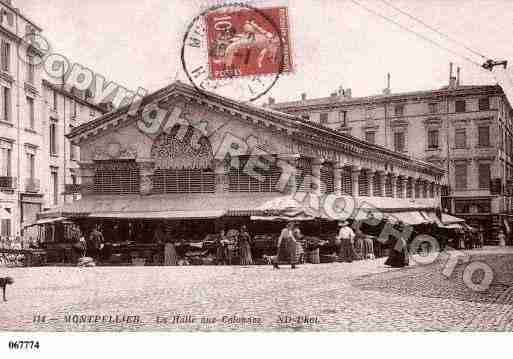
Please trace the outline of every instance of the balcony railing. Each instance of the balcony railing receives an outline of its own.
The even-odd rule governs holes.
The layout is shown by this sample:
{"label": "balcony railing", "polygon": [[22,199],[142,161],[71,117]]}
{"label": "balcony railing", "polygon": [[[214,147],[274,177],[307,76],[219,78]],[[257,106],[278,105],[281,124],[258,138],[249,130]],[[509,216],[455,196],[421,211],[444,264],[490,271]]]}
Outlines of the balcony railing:
{"label": "balcony railing", "polygon": [[0,189],[5,190],[14,190],[16,187],[16,177],[4,176],[0,176]]}
{"label": "balcony railing", "polygon": [[29,178],[28,177],[25,181],[25,190],[26,192],[35,193],[39,192],[40,188],[40,183],[39,179]]}

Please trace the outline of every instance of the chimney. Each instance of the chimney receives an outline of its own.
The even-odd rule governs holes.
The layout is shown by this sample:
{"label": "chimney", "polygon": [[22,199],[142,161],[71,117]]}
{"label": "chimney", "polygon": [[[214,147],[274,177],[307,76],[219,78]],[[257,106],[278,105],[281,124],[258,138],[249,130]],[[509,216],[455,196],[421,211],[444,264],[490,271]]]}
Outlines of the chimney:
{"label": "chimney", "polygon": [[307,97],[307,94],[306,93],[302,93],[301,95],[301,99],[302,101],[306,101]]}
{"label": "chimney", "polygon": [[460,86],[460,67],[457,67],[457,73],[456,86]]}
{"label": "chimney", "polygon": [[449,88],[451,88],[451,89],[456,87],[456,77],[453,76],[453,64],[454,63],[450,62],[450,73],[449,84]]}
{"label": "chimney", "polygon": [[351,88],[346,88],[348,89],[345,89],[344,93],[344,97],[347,98],[351,98],[352,96],[352,92]]}
{"label": "chimney", "polygon": [[268,100],[268,104],[270,105],[274,105],[275,103],[275,99],[273,97],[269,97]]}
{"label": "chimney", "polygon": [[391,93],[390,83],[391,81],[391,77],[390,73],[387,73],[387,87],[383,90],[383,94],[386,95],[392,94]]}

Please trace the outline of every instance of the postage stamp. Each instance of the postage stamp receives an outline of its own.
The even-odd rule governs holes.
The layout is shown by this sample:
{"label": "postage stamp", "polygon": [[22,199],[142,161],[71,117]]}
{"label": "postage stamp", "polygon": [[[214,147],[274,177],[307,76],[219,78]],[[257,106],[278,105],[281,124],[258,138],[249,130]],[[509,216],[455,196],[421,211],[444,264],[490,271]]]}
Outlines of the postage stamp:
{"label": "postage stamp", "polygon": [[206,25],[209,54],[208,60],[211,76],[215,79],[229,78],[242,76],[275,74],[292,71],[292,61],[289,42],[288,10],[285,6],[256,10],[248,8],[228,9],[220,9],[206,15]]}
{"label": "postage stamp", "polygon": [[283,6],[259,8],[244,4],[217,5],[204,11],[191,21],[184,36],[181,55],[183,69],[190,82],[200,91],[209,91],[243,101],[254,101],[270,91],[282,74],[291,73],[293,69],[288,8]]}

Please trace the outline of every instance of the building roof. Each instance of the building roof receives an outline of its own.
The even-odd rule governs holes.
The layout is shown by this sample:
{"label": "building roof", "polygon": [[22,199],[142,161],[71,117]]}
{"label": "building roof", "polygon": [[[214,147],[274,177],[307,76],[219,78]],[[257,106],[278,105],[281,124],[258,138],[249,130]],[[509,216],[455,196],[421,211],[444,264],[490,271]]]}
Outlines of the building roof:
{"label": "building roof", "polygon": [[452,88],[446,86],[439,89],[419,91],[414,91],[398,93],[382,94],[359,97],[353,97],[333,96],[309,99],[303,100],[279,102],[268,106],[278,110],[282,110],[292,108],[306,108],[328,106],[333,107],[344,106],[379,103],[386,102],[403,101],[409,99],[433,99],[448,96],[457,96],[488,93],[499,94],[503,94],[502,88],[498,85],[462,85]]}
{"label": "building roof", "polygon": [[0,0],[0,3],[5,6],[9,8],[9,9],[17,14],[31,25],[37,29],[38,31],[42,31],[42,28],[40,27],[22,13],[20,9],[13,6],[12,1],[8,0]]}
{"label": "building roof", "polygon": [[[306,140],[310,136],[315,140],[337,147],[346,152],[361,156],[366,156],[370,153],[380,160],[388,160],[415,166],[418,170],[434,172],[438,174],[443,174],[443,170],[434,165],[388,149],[384,147],[366,142],[350,135],[339,132],[319,124],[310,122],[296,115],[286,113],[276,110],[240,102],[206,91],[200,92],[193,87],[177,81],[168,86],[142,98],[138,116],[146,105],[166,98],[174,94],[180,95],[200,101],[205,101],[223,106],[235,114],[248,117],[253,116],[268,122],[277,127],[294,133],[297,140]],[[84,135],[89,132],[94,132],[99,128],[107,128],[107,124],[128,113],[131,105],[126,105],[75,128],[66,136],[72,139]]]}
{"label": "building roof", "polygon": [[74,94],[70,91],[60,85],[56,85],[52,83],[45,79],[43,79],[43,86],[45,86],[69,98],[73,99],[78,102],[86,106],[87,106],[91,107],[100,112],[100,114],[104,114],[109,111],[95,103],[92,102],[82,98],[81,97]]}

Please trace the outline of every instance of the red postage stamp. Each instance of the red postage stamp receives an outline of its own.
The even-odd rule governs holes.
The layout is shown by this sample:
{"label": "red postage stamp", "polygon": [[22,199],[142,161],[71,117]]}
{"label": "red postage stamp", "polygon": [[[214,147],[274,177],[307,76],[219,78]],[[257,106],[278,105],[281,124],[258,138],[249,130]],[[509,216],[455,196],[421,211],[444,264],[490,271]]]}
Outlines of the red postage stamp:
{"label": "red postage stamp", "polygon": [[292,60],[290,43],[288,11],[286,7],[276,7],[257,10],[243,7],[211,12],[206,17],[206,24],[208,48],[208,58],[211,78],[218,79],[286,73],[292,71]]}

